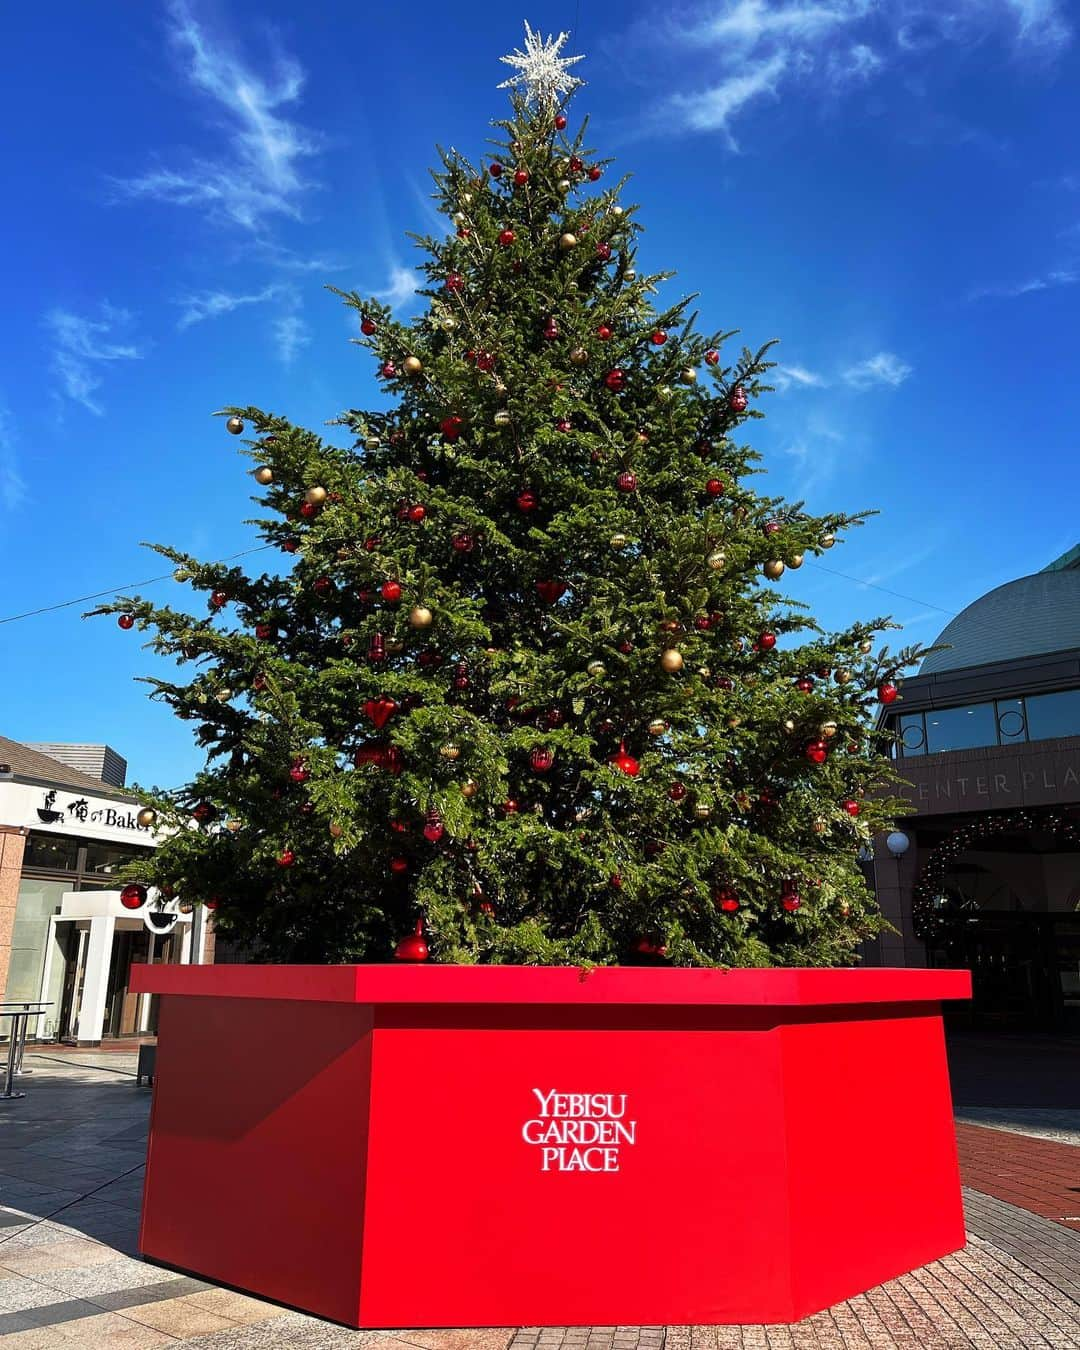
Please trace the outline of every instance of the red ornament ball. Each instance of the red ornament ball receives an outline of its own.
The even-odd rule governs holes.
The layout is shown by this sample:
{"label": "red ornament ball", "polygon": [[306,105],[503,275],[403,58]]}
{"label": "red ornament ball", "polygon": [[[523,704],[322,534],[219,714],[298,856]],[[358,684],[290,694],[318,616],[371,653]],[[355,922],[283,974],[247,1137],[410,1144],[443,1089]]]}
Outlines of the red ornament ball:
{"label": "red ornament ball", "polygon": [[386,378],[393,378],[397,373],[395,364],[389,360],[380,367],[380,374]]}
{"label": "red ornament ball", "polygon": [[576,155],[570,157],[569,164],[569,171],[576,174],[581,173],[584,169],[584,162]]}
{"label": "red ornament ball", "polygon": [[429,957],[429,949],[423,934],[423,920],[418,920],[413,933],[407,935],[399,941],[394,950],[394,956],[396,960],[408,962],[420,962],[427,961]]}
{"label": "red ornament ball", "polygon": [[[317,515],[320,509],[319,504],[305,501],[300,505],[299,514],[306,519],[310,519]],[[295,548],[288,551],[296,552]]]}
{"label": "red ornament ball", "polygon": [[508,815],[517,813],[519,809],[519,804],[516,799],[508,798],[502,804],[501,808],[504,814]]}
{"label": "red ornament ball", "polygon": [[861,811],[861,806],[858,800],[852,799],[847,799],[842,803],[844,811],[852,817],[857,817]]}
{"label": "red ornament ball", "polygon": [[572,423],[567,419],[559,419],[556,423],[556,430],[564,434],[569,434],[573,429]]}
{"label": "red ornament ball", "polygon": [[668,336],[666,332],[662,330],[655,330],[651,336],[652,345],[661,346],[666,343]]}
{"label": "red ornament ball", "polygon": [[263,641],[268,640],[273,636],[274,630],[271,624],[265,622],[261,622],[256,624],[254,632],[257,639]]}
{"label": "red ornament ball", "polygon": [[282,550],[288,553],[293,554],[297,552],[299,548],[299,541],[291,538],[283,541],[281,545]]}
{"label": "red ornament ball", "polygon": [[403,875],[408,871],[409,867],[408,859],[400,856],[396,856],[390,859],[389,867],[392,874],[397,875]]}
{"label": "red ornament ball", "polygon": [[598,259],[602,261],[607,261],[611,258],[612,252],[612,246],[606,241],[601,241],[596,244],[595,252]]}
{"label": "red ornament ball", "polygon": [[807,744],[804,751],[805,756],[812,764],[821,765],[827,761],[829,753],[829,747],[827,742],[823,740],[814,740]]}
{"label": "red ornament ball", "polygon": [[626,382],[626,374],[624,370],[618,368],[614,368],[605,375],[604,381],[607,388],[613,392],[620,392],[625,388]]}
{"label": "red ornament ball", "polygon": [[549,747],[536,747],[530,753],[530,766],[536,773],[547,773],[554,764],[554,753]]}
{"label": "red ornament ball", "polygon": [[602,169],[598,166],[592,166],[589,170],[588,175],[589,179],[594,182],[599,180],[602,175]]}
{"label": "red ornament ball", "polygon": [[705,362],[709,365],[715,366],[719,361],[719,352],[715,349],[710,349],[705,352],[704,357]]}
{"label": "red ornament ball", "polygon": [[124,630],[130,630],[134,625],[135,621],[134,616],[129,613],[121,613],[117,619],[117,623],[120,628]]}
{"label": "red ornament ball", "polygon": [[214,590],[209,597],[209,603],[212,609],[221,609],[228,601],[228,596],[223,590]]}
{"label": "red ornament ball", "polygon": [[761,651],[769,651],[775,648],[777,639],[775,633],[768,631],[764,631],[759,636],[756,643]]}
{"label": "red ornament ball", "polygon": [[555,129],[561,130],[565,129],[567,125],[567,118],[561,114],[557,114],[554,120]]}
{"label": "red ornament ball", "polygon": [[740,908],[740,903],[735,892],[730,888],[725,887],[717,892],[714,901],[722,912],[729,914],[737,913]]}
{"label": "red ornament ball", "polygon": [[524,186],[529,180],[530,175],[528,171],[524,169],[518,169],[514,175],[514,184],[517,186]]}
{"label": "red ornament ball", "polygon": [[556,322],[553,318],[548,318],[542,331],[543,337],[549,341],[557,339],[560,331]]}
{"label": "red ornament ball", "polygon": [[636,491],[638,486],[638,481],[636,476],[632,471],[626,470],[619,474],[616,479],[616,485],[621,492],[628,493],[632,493]]}
{"label": "red ornament ball", "polygon": [[808,693],[812,691],[813,687],[813,681],[808,677],[803,677],[795,682],[795,687],[799,692]]}
{"label": "red ornament ball", "polygon": [[787,891],[782,896],[782,906],[786,912],[792,913],[798,910],[801,906],[801,896],[795,891]]}
{"label": "red ornament ball", "polygon": [[613,335],[613,330],[608,324],[602,324],[597,327],[596,333],[597,337],[603,341],[610,340]]}
{"label": "red ornament ball", "polygon": [[455,271],[449,273],[446,278],[444,284],[446,290],[452,293],[458,293],[462,291],[464,287],[464,277],[459,273]]}
{"label": "red ornament ball", "polygon": [[377,326],[374,320],[367,316],[364,316],[360,326],[362,334],[369,336],[373,335],[377,330]]}
{"label": "red ornament ball", "polygon": [[671,786],[668,794],[670,799],[677,802],[685,799],[688,791],[685,785],[681,783],[676,783]]}
{"label": "red ornament ball", "polygon": [[748,404],[748,400],[746,392],[743,386],[739,385],[732,390],[728,400],[728,404],[732,411],[740,414],[746,411]]}
{"label": "red ornament ball", "polygon": [[624,744],[620,743],[619,751],[608,761],[610,765],[629,777],[636,777],[640,771],[640,766],[638,760],[627,752]]}
{"label": "red ornament ball", "polygon": [[538,502],[537,494],[533,490],[526,489],[519,493],[516,499],[516,503],[519,510],[523,512],[530,512],[536,509]]}
{"label": "red ornament ball", "polygon": [[702,614],[695,617],[694,622],[694,627],[699,631],[706,631],[710,629],[711,625],[711,620],[707,614]]}
{"label": "red ornament ball", "polygon": [[516,237],[513,230],[508,228],[503,230],[498,234],[497,239],[498,244],[502,247],[508,247],[514,243]]}
{"label": "red ornament ball", "polygon": [[440,429],[444,437],[453,443],[461,436],[464,425],[464,419],[457,415],[449,415],[440,422]]}
{"label": "red ornament ball", "polygon": [[483,350],[477,354],[476,361],[477,368],[481,371],[485,372],[489,372],[494,368],[496,361],[495,355],[489,351]]}
{"label": "red ornament ball", "polygon": [[408,518],[411,523],[420,523],[426,516],[426,507],[420,503],[416,503],[411,506],[408,511]]}
{"label": "red ornament ball", "polygon": [[309,776],[309,772],[306,766],[302,763],[296,763],[289,769],[289,775],[292,780],[297,783],[302,783],[308,780]]}
{"label": "red ornament ball", "polygon": [[711,478],[706,483],[705,488],[707,495],[714,498],[723,494],[725,490],[725,485],[723,481],[717,478]]}
{"label": "red ornament ball", "polygon": [[455,552],[462,553],[468,553],[472,552],[475,546],[475,541],[473,535],[466,533],[457,533],[452,536],[451,543],[452,548]]}
{"label": "red ornament ball", "polygon": [[503,171],[503,167],[501,163],[497,162],[493,162],[489,167],[488,171],[491,176],[496,179],[501,178]]}
{"label": "red ornament ball", "polygon": [[536,583],[536,590],[546,604],[554,604],[567,592],[568,587],[565,583],[553,580],[544,580]]}
{"label": "red ornament ball", "polygon": [[445,830],[442,820],[437,811],[432,810],[427,813],[423,830],[424,838],[429,842],[436,843],[442,838]]}
{"label": "red ornament ball", "polygon": [[880,685],[878,689],[878,701],[884,705],[889,705],[896,701],[899,691],[896,685],[891,682],[885,682]]}
{"label": "red ornament ball", "polygon": [[324,575],[317,577],[313,583],[313,588],[317,594],[324,594],[330,591],[333,584],[330,578]]}
{"label": "red ornament ball", "polygon": [[392,580],[388,580],[381,585],[380,590],[380,594],[384,600],[390,603],[396,603],[400,600],[402,593],[402,588],[399,582]]}
{"label": "red ornament ball", "polygon": [[123,907],[127,909],[137,909],[144,905],[147,899],[147,891],[145,887],[136,883],[132,883],[123,887],[120,893],[120,900]]}
{"label": "red ornament ball", "polygon": [[292,849],[286,848],[276,857],[276,862],[279,867],[286,868],[291,867],[295,861],[295,853]]}

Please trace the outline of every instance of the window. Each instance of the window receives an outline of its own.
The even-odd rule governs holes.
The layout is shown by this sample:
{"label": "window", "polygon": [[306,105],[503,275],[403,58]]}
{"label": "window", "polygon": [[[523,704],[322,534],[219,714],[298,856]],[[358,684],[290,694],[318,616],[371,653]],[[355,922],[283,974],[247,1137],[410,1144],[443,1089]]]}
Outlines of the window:
{"label": "window", "polygon": [[898,720],[897,736],[899,749],[898,754],[905,756],[920,755],[926,753],[926,736],[923,713],[903,714]]}
{"label": "window", "polygon": [[985,703],[956,708],[933,710],[926,712],[926,726],[927,748],[930,753],[973,748],[998,744],[997,721],[993,703]]}
{"label": "window", "polygon": [[1029,736],[1030,740],[1039,740],[1080,735],[1080,690],[1069,690],[1056,693],[1033,696],[1026,699]]}
{"label": "window", "polygon": [[1027,725],[1023,699],[997,700],[997,724],[1001,743],[1005,744],[1025,740]]}
{"label": "window", "polygon": [[111,877],[124,863],[139,855],[139,851],[126,847],[119,847],[93,842],[87,842],[84,867],[84,871],[95,876]]}
{"label": "window", "polygon": [[38,834],[32,834],[27,838],[22,868],[42,871],[57,872],[78,871],[79,841],[68,837]]}

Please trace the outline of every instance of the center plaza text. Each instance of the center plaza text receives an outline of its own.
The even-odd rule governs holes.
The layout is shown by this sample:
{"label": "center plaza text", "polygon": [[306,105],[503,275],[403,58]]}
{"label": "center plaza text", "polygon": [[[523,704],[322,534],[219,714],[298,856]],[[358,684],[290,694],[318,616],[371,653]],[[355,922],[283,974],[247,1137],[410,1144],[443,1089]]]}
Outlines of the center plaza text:
{"label": "center plaza text", "polygon": [[627,1094],[601,1093],[570,1093],[533,1088],[540,1114],[524,1123],[521,1134],[525,1142],[540,1147],[541,1171],[619,1172],[621,1147],[636,1143],[636,1120],[626,1120]]}

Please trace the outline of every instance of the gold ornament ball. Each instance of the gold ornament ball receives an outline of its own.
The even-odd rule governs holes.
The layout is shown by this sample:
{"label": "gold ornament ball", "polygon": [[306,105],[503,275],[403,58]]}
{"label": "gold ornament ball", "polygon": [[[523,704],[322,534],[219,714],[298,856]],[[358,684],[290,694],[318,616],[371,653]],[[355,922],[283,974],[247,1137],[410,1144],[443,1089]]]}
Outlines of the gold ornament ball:
{"label": "gold ornament ball", "polygon": [[787,562],[787,566],[793,570],[797,570],[802,567],[804,560],[804,555],[800,553],[791,556]]}
{"label": "gold ornament ball", "polygon": [[227,419],[226,426],[227,431],[231,434],[238,435],[244,431],[245,425],[242,419],[239,416],[233,415]]}
{"label": "gold ornament ball", "polygon": [[455,223],[460,224],[464,223],[467,218],[465,211],[458,210],[453,213],[453,219]]}
{"label": "gold ornament ball", "polygon": [[563,178],[559,180],[557,185],[560,192],[565,193],[570,191],[572,184],[568,179]]}
{"label": "gold ornament ball", "polygon": [[726,562],[726,556],[724,552],[719,550],[715,550],[708,555],[707,564],[710,569],[716,571],[722,570]]}
{"label": "gold ornament ball", "polygon": [[140,827],[148,828],[154,825],[157,819],[157,812],[153,809],[148,807],[140,810],[137,816],[137,822]]}
{"label": "gold ornament ball", "polygon": [[497,397],[501,398],[505,398],[508,392],[508,389],[506,385],[500,381],[496,381],[494,388],[494,391]]}
{"label": "gold ornament ball", "polygon": [[240,821],[234,818],[229,820],[226,825],[226,827],[230,832],[234,833],[238,832],[242,829],[242,825]]}
{"label": "gold ornament ball", "polygon": [[710,668],[706,666],[697,667],[697,673],[701,678],[706,679],[710,678],[712,673]]}
{"label": "gold ornament ball", "polygon": [[702,802],[697,802],[694,807],[694,814],[697,819],[702,820],[710,818],[712,813],[712,808],[708,803]]}
{"label": "gold ornament ball", "polygon": [[653,736],[662,736],[668,729],[668,725],[664,719],[660,718],[654,718],[648,724],[648,733]]}
{"label": "gold ornament ball", "polygon": [[812,827],[814,832],[819,835],[825,833],[827,826],[826,820],[822,818],[816,818],[813,823]]}
{"label": "gold ornament ball", "polygon": [[183,583],[190,580],[192,574],[188,569],[180,567],[176,569],[173,574],[174,580],[179,583]]}
{"label": "gold ornament ball", "polygon": [[473,200],[473,194],[466,192],[462,194],[461,199],[462,203],[467,206],[471,204]]}
{"label": "gold ornament ball", "polygon": [[859,648],[860,653],[867,655],[872,651],[872,642],[868,639],[860,643]]}
{"label": "gold ornament ball", "polygon": [[305,500],[308,504],[315,505],[320,505],[326,501],[328,494],[327,489],[321,486],[312,486],[305,493]]}
{"label": "gold ornament ball", "polygon": [[606,674],[606,668],[602,661],[594,660],[587,664],[586,670],[589,675],[595,678],[599,678]]}
{"label": "gold ornament ball", "polygon": [[576,247],[578,243],[577,237],[573,233],[567,232],[560,237],[559,246],[562,251],[568,251]]}
{"label": "gold ornament ball", "polygon": [[764,565],[762,570],[765,577],[771,580],[779,579],[783,574],[785,570],[785,563],[779,559],[767,561]]}
{"label": "gold ornament ball", "polygon": [[624,280],[631,282],[636,280],[637,274],[636,270],[632,268],[627,268],[623,274]]}
{"label": "gold ornament ball", "polygon": [[456,761],[460,756],[461,752],[459,747],[455,744],[451,743],[447,743],[441,747],[440,752],[441,757],[448,761]]}
{"label": "gold ornament ball", "polygon": [[343,827],[339,822],[331,822],[328,827],[331,837],[336,838],[340,838],[344,832]]}
{"label": "gold ornament ball", "polygon": [[834,679],[837,684],[842,686],[847,684],[852,678],[851,672],[845,669],[841,668],[835,671],[834,675]]}
{"label": "gold ornament ball", "polygon": [[697,373],[695,369],[688,367],[681,371],[679,379],[685,384],[692,385],[697,382]]}
{"label": "gold ornament ball", "polygon": [[410,609],[409,618],[410,624],[415,628],[425,628],[431,625],[433,618],[433,614],[429,607],[418,605]]}
{"label": "gold ornament ball", "polygon": [[440,324],[444,331],[451,332],[455,330],[457,326],[457,320],[455,316],[448,314],[441,317]]}
{"label": "gold ornament ball", "polygon": [[821,539],[820,544],[823,549],[831,549],[835,543],[835,536],[831,534],[826,534]]}
{"label": "gold ornament ball", "polygon": [[681,652],[674,648],[670,648],[663,651],[660,658],[660,663],[663,669],[669,673],[676,673],[682,669],[684,662]]}
{"label": "gold ornament ball", "polygon": [[218,701],[224,703],[229,701],[233,695],[233,690],[226,688],[224,688],[217,691],[215,695]]}
{"label": "gold ornament ball", "polygon": [[629,542],[629,538],[625,534],[617,533],[611,537],[610,542],[611,549],[620,550],[626,547]]}
{"label": "gold ornament ball", "polygon": [[611,207],[611,214],[615,216],[620,216],[624,213],[623,209],[620,205],[616,204]]}
{"label": "gold ornament ball", "polygon": [[366,451],[374,451],[378,449],[380,445],[379,437],[372,435],[366,438],[364,443]]}
{"label": "gold ornament ball", "polygon": [[657,395],[660,400],[664,402],[669,401],[673,395],[673,391],[669,385],[662,385],[657,388]]}
{"label": "gold ornament ball", "polygon": [[393,655],[400,654],[404,649],[404,643],[398,639],[391,639],[386,641],[385,648],[387,653]]}
{"label": "gold ornament ball", "polygon": [[511,418],[510,413],[504,410],[500,410],[495,412],[493,421],[496,426],[505,426],[510,424]]}
{"label": "gold ornament ball", "polygon": [[782,724],[784,731],[789,734],[794,734],[797,728],[797,723],[792,719],[785,719]]}
{"label": "gold ornament ball", "polygon": [[475,796],[478,790],[478,784],[473,780],[469,779],[462,783],[460,790],[463,797],[470,799]]}
{"label": "gold ornament ball", "polygon": [[589,359],[588,353],[586,349],[581,347],[576,347],[570,351],[569,358],[572,365],[579,366],[583,366],[587,364]]}
{"label": "gold ornament ball", "polygon": [[838,729],[837,723],[833,721],[827,721],[822,723],[819,729],[821,736],[826,739],[832,739],[837,735]]}
{"label": "gold ornament ball", "polygon": [[254,470],[253,476],[259,485],[269,485],[273,480],[273,472],[268,466],[260,466]]}
{"label": "gold ornament ball", "polygon": [[423,368],[422,362],[414,354],[406,357],[403,363],[403,368],[406,374],[410,376],[417,376],[422,372]]}

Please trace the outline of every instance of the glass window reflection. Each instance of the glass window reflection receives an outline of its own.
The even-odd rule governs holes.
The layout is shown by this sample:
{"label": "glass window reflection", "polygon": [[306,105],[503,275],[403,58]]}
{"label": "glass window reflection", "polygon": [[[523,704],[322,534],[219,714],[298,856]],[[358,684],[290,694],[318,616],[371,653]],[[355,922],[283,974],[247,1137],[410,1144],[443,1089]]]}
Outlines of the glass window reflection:
{"label": "glass window reflection", "polygon": [[1032,696],[1026,700],[1029,735],[1030,740],[1038,740],[1080,735],[1080,690],[1069,690],[1056,693]]}
{"label": "glass window reflection", "polygon": [[922,713],[902,715],[898,720],[898,754],[905,756],[923,755],[926,751],[926,739]]}
{"label": "glass window reflection", "polygon": [[993,703],[984,703],[949,709],[931,710],[926,713],[927,750],[931,753],[974,748],[998,744],[997,721]]}

